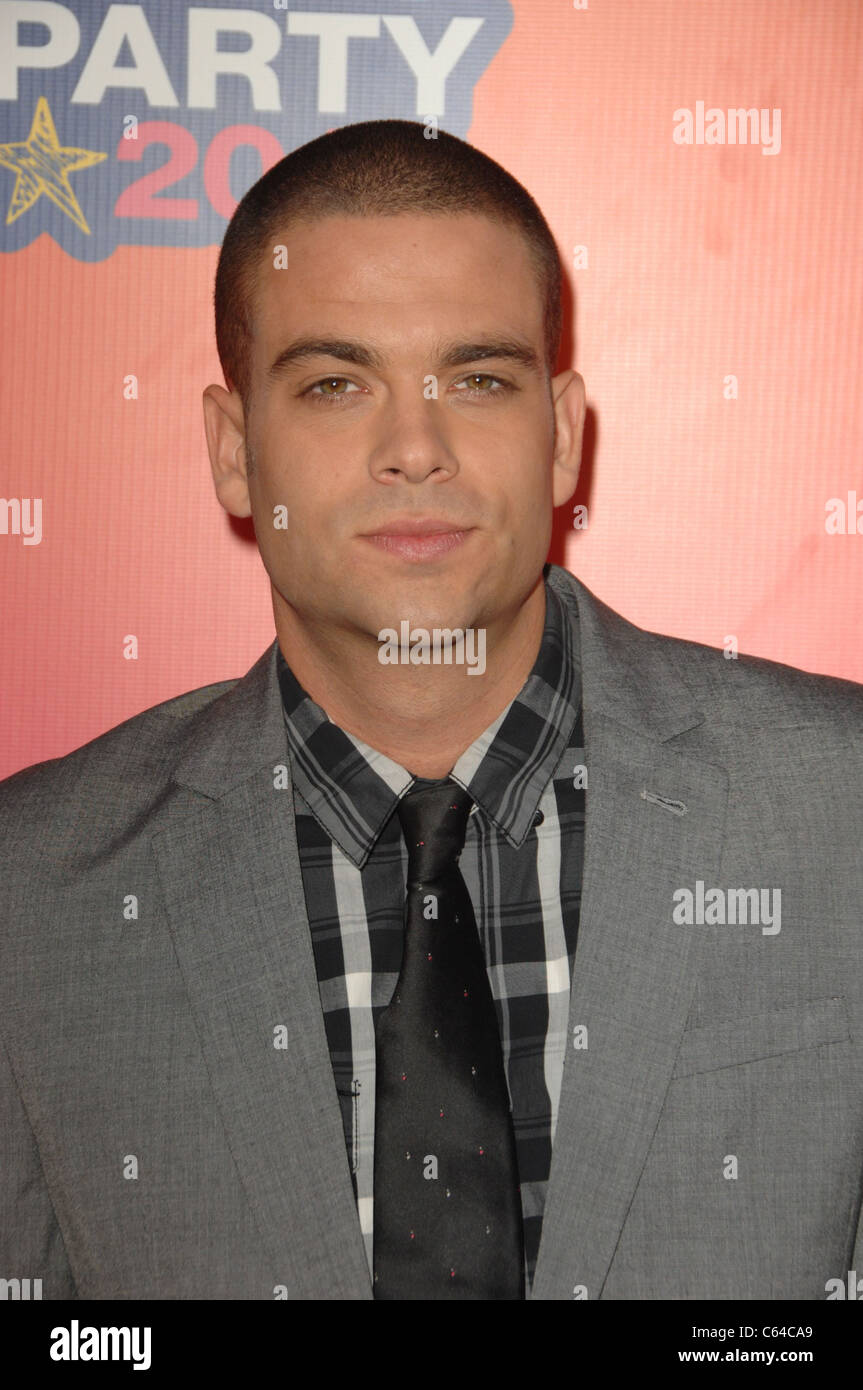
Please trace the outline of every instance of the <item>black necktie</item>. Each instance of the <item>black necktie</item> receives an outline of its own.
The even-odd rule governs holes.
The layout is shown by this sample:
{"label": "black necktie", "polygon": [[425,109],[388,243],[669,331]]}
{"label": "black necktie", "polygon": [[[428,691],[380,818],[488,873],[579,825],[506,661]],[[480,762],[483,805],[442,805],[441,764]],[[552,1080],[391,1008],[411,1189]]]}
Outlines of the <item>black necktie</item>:
{"label": "black necktie", "polygon": [[451,780],[418,781],[396,808],[409,852],[402,967],[392,1001],[377,1019],[374,1160],[374,1297],[380,1299],[519,1299],[524,1297],[523,1232],[515,1142],[496,1014],[470,898],[457,862],[464,843],[471,798]]}

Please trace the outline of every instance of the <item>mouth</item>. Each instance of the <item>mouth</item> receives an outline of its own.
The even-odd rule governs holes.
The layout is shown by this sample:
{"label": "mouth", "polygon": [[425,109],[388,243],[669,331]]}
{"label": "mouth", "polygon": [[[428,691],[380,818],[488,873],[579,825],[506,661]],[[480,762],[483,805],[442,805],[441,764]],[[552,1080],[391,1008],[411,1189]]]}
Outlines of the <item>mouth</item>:
{"label": "mouth", "polygon": [[359,537],[380,550],[411,561],[429,560],[445,555],[460,547],[476,528],[459,529],[446,520],[432,518],[422,519],[405,517],[382,525],[378,531]]}

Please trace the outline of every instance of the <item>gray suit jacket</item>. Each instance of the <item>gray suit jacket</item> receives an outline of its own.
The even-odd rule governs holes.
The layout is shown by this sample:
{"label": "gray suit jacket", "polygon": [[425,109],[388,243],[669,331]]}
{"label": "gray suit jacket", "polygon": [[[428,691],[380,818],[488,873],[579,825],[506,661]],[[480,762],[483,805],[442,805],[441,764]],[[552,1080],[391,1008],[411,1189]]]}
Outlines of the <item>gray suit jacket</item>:
{"label": "gray suit jacket", "polygon": [[[577,601],[588,778],[583,902],[571,997],[570,1029],[534,1299],[826,1299],[826,1282],[863,1268],[863,686],[648,633],[623,620],[565,571],[551,566],[550,581]],[[317,989],[289,789],[274,790],[274,769],[289,763],[272,645],[243,679],[201,688],[148,710],[66,756],[28,768],[1,784],[2,878],[0,953],[0,1278],[43,1279],[43,1298],[371,1299],[371,1291]],[[737,888],[758,890],[745,901],[769,903],[772,922],[680,922],[680,890],[726,894]],[[287,1027],[287,1047],[273,1046],[279,1025]]]}

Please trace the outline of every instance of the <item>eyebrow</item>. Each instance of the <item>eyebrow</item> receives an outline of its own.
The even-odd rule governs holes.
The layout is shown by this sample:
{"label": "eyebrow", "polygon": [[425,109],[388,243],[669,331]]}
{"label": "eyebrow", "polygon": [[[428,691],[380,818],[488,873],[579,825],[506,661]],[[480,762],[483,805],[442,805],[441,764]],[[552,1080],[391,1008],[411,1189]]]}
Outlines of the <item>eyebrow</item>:
{"label": "eyebrow", "polygon": [[[306,337],[296,340],[280,351],[268,369],[268,376],[275,380],[292,365],[323,356],[378,370],[385,366],[385,359],[371,346],[358,340],[348,339],[322,339]],[[518,338],[486,338],[480,341],[452,341],[437,345],[437,368],[455,367],[490,359],[500,359],[512,361],[532,371],[541,371],[541,360],[529,343]]]}

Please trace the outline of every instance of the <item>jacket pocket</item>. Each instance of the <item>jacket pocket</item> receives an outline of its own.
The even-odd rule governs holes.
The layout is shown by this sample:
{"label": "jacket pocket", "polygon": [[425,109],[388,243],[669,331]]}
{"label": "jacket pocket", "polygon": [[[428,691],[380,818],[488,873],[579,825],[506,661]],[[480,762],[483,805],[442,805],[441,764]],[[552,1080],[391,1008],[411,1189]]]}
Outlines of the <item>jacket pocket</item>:
{"label": "jacket pocket", "polygon": [[844,1001],[840,995],[828,998],[808,1001],[760,1014],[745,1016],[720,1025],[694,1029],[684,1033],[671,1079],[703,1072],[707,1072],[795,1052],[825,1044],[847,1041],[852,1036]]}

